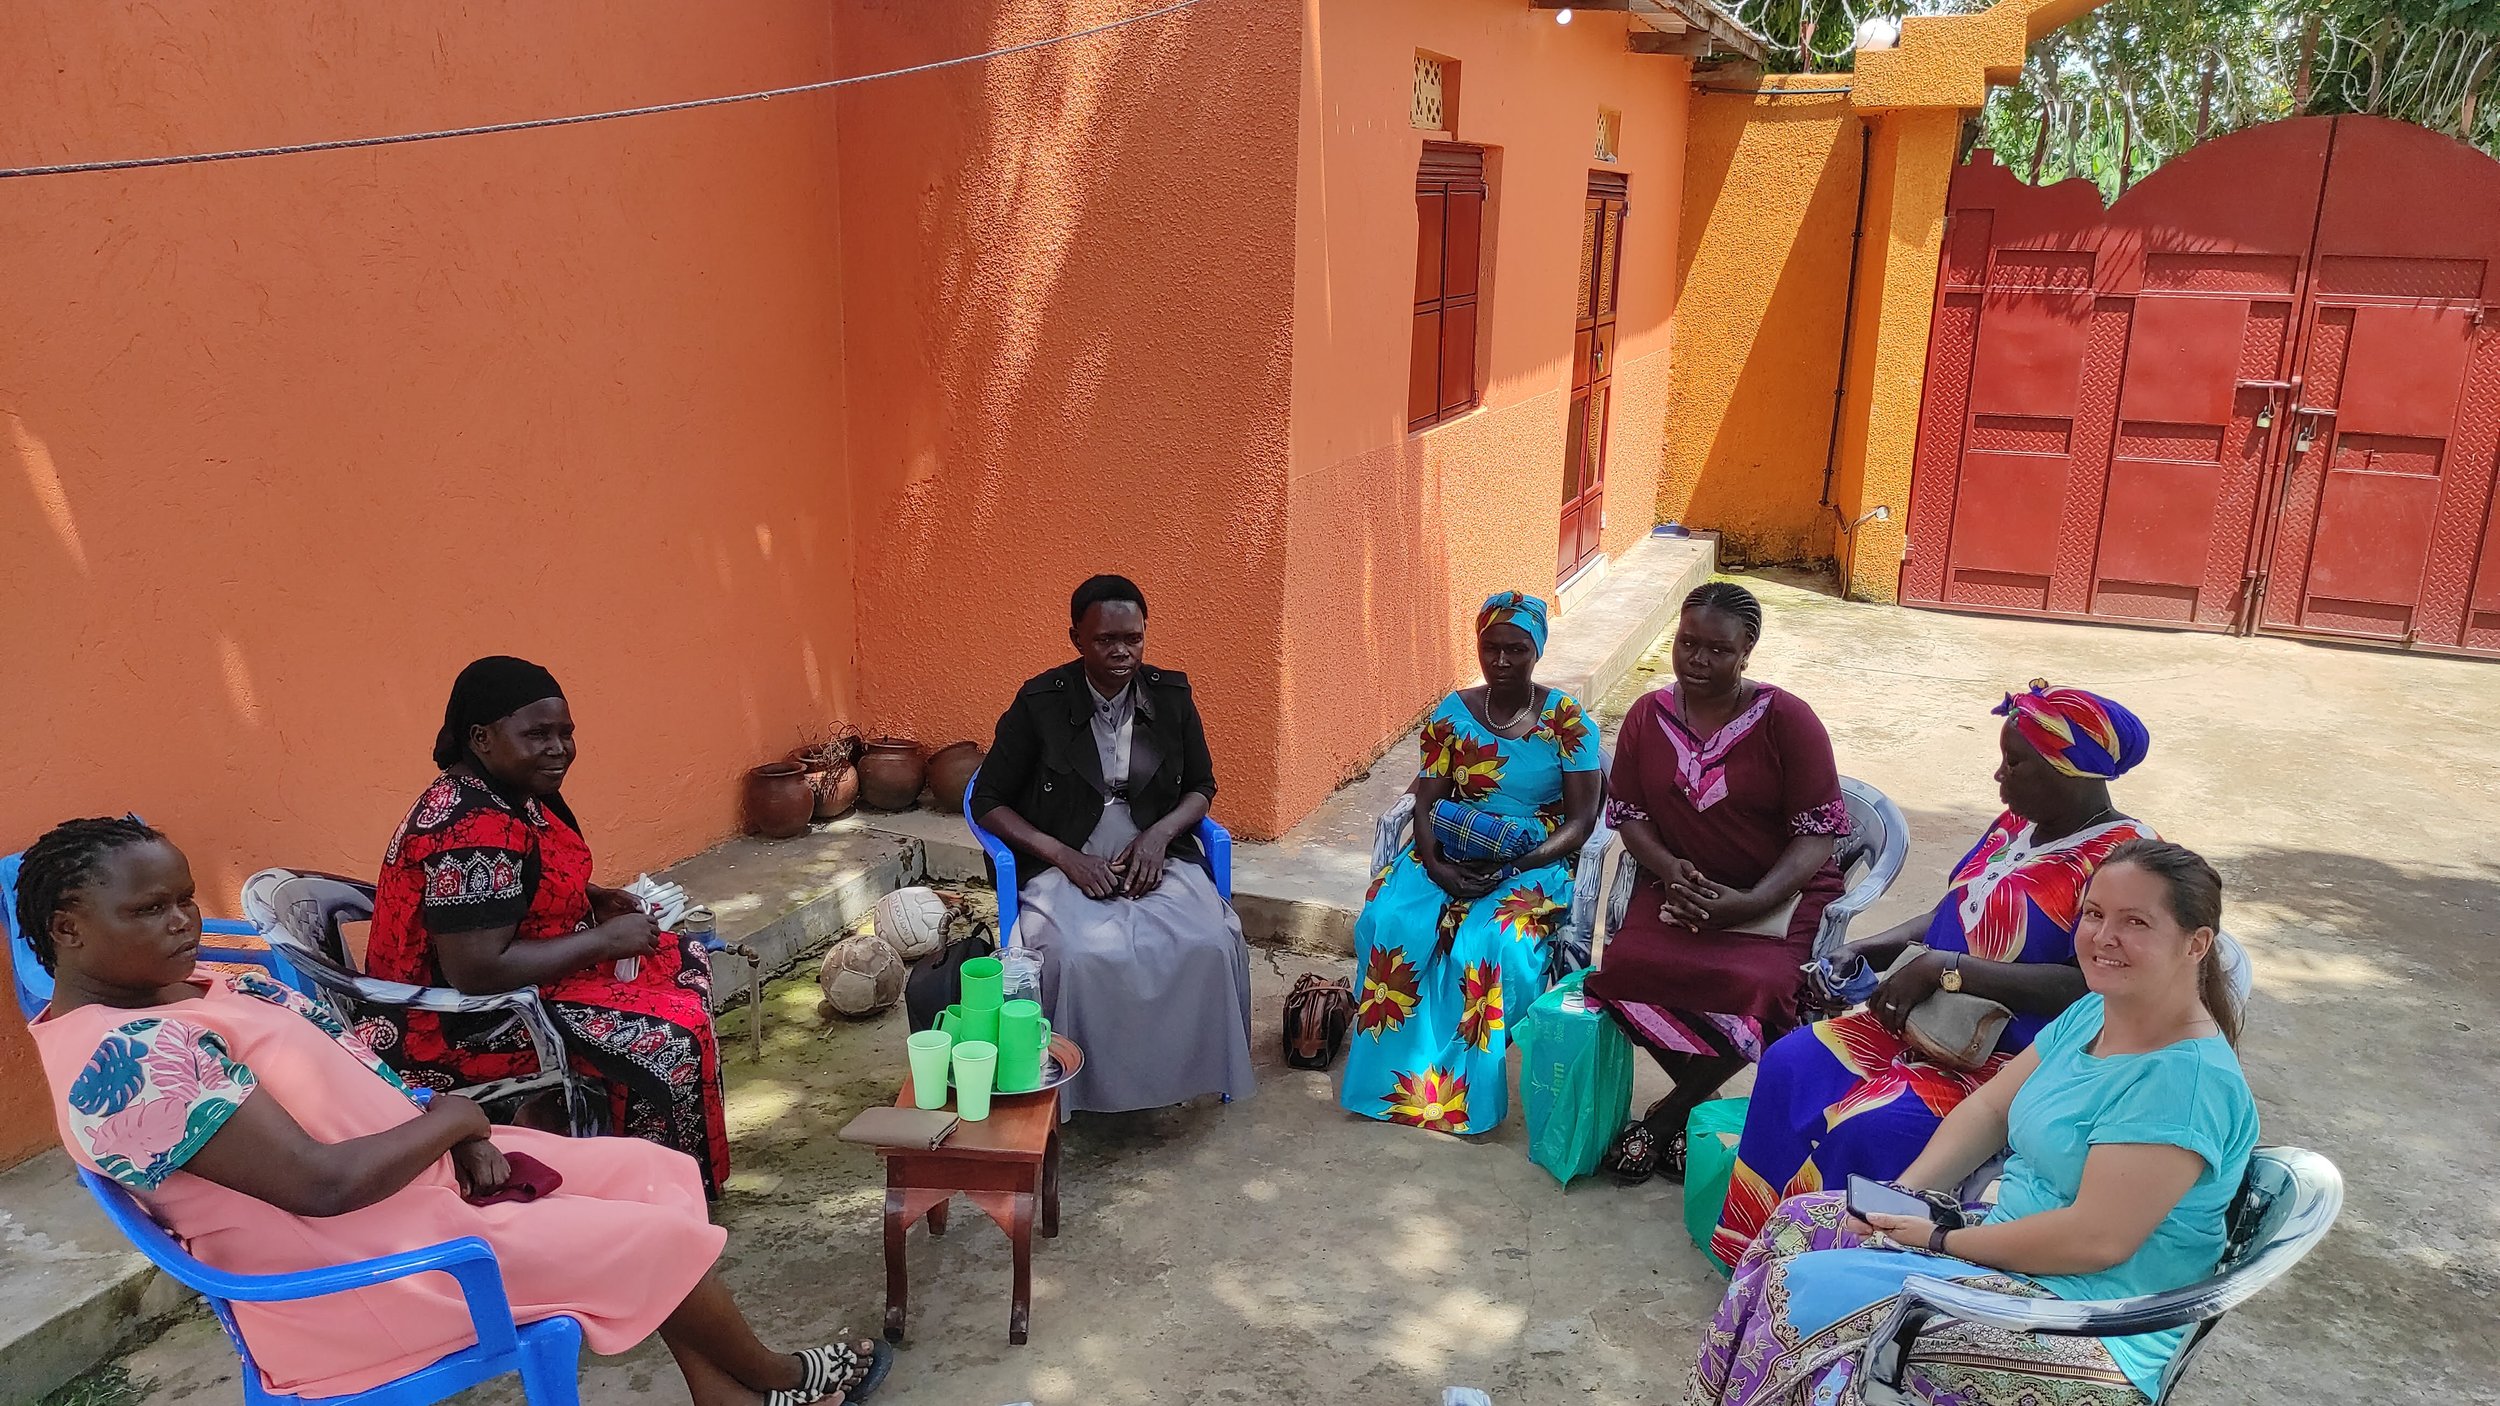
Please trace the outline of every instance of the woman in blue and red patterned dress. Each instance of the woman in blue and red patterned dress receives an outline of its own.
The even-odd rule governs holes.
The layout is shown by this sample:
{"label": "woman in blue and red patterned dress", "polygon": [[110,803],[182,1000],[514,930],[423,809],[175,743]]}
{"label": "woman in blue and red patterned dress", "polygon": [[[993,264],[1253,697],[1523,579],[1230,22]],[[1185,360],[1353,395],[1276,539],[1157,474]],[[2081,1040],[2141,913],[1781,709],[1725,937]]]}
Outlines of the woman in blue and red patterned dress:
{"label": "woman in blue and red patterned dress", "polygon": [[[707,1194],[717,1197],[729,1171],[718,1050],[708,1011],[709,956],[693,941],[662,931],[626,893],[592,884],[593,856],[560,789],[576,755],[574,727],[562,690],[545,668],[496,655],[465,667],[454,686],[433,755],[442,772],[428,787],[390,842],[379,883],[366,968],[375,977],[484,995],[535,986],[576,1067],[607,1085],[613,1130],[686,1152],[700,1166]],[[408,1081],[443,1089],[523,1074],[535,1067],[527,1036],[501,1011],[470,1015],[407,1011],[364,1023],[360,1031]]]}
{"label": "woman in blue and red patterned dress", "polygon": [[[2150,736],[2141,721],[2119,704],[2089,692],[2034,682],[2029,691],[2005,697],[1996,782],[2006,809],[1958,866],[1934,910],[1849,947],[1882,967],[1919,942],[1926,954],[1887,975],[1864,1009],[1794,1031],[1772,1044],[1761,1060],[1728,1193],[1710,1249],[1723,1263],[1734,1266],[1786,1196],[1845,1185],[1848,1175],[1897,1178],[1928,1143],[1946,1115],[2087,991],[2074,946],[2086,883],[2113,851],[2154,831],[2118,812],[2107,785],[2145,758]],[[1990,1060],[1978,1070],[1960,1071],[1925,1060],[1901,1034],[1908,1011],[1938,989],[1964,990],[2002,1003],[2013,1013]]]}

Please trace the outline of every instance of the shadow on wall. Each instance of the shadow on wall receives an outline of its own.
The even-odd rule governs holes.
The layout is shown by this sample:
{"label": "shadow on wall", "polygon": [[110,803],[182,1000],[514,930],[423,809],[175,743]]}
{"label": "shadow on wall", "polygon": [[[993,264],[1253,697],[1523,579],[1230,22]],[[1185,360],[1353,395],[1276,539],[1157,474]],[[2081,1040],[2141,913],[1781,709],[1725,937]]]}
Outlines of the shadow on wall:
{"label": "shadow on wall", "polygon": [[1762,563],[1828,558],[1835,515],[1821,503],[1836,400],[1851,248],[1860,179],[1859,123],[1839,100],[1752,100],[1722,96],[1697,98],[1685,185],[1686,237],[1680,242],[1678,280],[1683,296],[1677,323],[1666,461],[1661,477],[1660,517],[1720,532],[1723,560]]}
{"label": "shadow on wall", "polygon": [[[432,146],[22,182],[0,218],[16,276],[0,287],[0,388],[0,578],[19,683],[0,704],[0,731],[21,744],[0,814],[0,848],[14,848],[63,815],[138,809],[186,842],[212,907],[229,907],[240,877],[273,861],[366,873],[424,777],[445,690],[468,658],[501,650],[543,659],[568,685],[584,732],[576,800],[605,863],[631,870],[696,850],[734,829],[737,773],[851,706],[848,502],[824,500],[825,455],[840,443],[837,288],[816,260],[832,231],[831,132],[821,108],[776,104]],[[107,110],[66,77],[41,137],[80,151],[238,145],[269,135],[262,97],[305,60],[300,44],[272,42],[202,92],[146,90],[160,66],[66,8],[46,38],[65,71],[126,64],[141,92]],[[821,72],[826,33],[803,6],[763,6],[744,23],[690,35],[663,72],[578,69],[527,97],[527,115],[650,97],[652,84],[701,92]],[[448,70],[486,84],[511,66],[467,64],[470,52],[565,52],[526,17],[426,17],[368,26],[325,69],[372,69],[373,83],[324,90],[319,133],[374,129],[408,45],[443,49]],[[471,116],[513,95],[454,88],[401,111]]]}
{"label": "shadow on wall", "polygon": [[[844,91],[839,110],[848,160],[841,171],[855,521],[859,524],[860,660],[866,721],[935,744],[984,739],[1020,679],[1067,658],[1065,597],[1085,575],[1116,570],[1137,580],[1154,605],[1149,654],[1192,673],[1234,815],[1272,807],[1273,755],[1292,274],[1290,242],[1269,237],[1273,217],[1292,208],[1296,32],[1292,15],[1247,15],[1210,6],[1009,60]],[[1132,13],[1133,5],[1002,0],[965,6],[844,7],[836,18],[848,67],[878,68],[1028,40]]]}

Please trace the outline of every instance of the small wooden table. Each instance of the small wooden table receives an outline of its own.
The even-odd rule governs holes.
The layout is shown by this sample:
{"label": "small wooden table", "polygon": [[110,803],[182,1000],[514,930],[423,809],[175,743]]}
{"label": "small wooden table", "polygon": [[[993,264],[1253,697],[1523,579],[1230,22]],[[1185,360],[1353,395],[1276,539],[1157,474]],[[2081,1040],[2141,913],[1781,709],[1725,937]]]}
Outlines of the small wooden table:
{"label": "small wooden table", "polygon": [[[960,1193],[987,1214],[1011,1239],[1013,1266],[1010,1343],[1023,1346],[1029,1339],[1032,1240],[1038,1203],[1040,1234],[1050,1238],[1058,1234],[1059,1093],[1053,1089],[1029,1094],[994,1096],[987,1119],[959,1124],[943,1145],[933,1150],[878,1148],[887,1165],[888,1185],[884,1217],[885,1258],[888,1278],[884,1333],[889,1342],[902,1342],[908,1301],[905,1237],[910,1226],[925,1216],[933,1237],[945,1234],[951,1198]],[[895,1106],[912,1107],[913,1091],[908,1074]]]}

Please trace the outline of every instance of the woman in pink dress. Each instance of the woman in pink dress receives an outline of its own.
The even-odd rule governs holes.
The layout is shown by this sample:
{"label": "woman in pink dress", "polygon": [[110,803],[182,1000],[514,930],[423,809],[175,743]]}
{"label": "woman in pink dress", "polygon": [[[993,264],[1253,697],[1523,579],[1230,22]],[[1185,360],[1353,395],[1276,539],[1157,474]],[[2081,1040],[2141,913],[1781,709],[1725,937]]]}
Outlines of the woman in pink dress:
{"label": "woman in pink dress", "polygon": [[[618,1355],[657,1330],[675,1357],[696,1406],[790,1406],[863,1399],[884,1373],[885,1348],[865,1341],[777,1354],[759,1341],[714,1269],[727,1235],[708,1221],[702,1182],[689,1156],[633,1138],[571,1139],[490,1123],[472,1102],[441,1094],[424,1103],[328,1012],[263,977],[220,980],[194,974],[200,923],[189,866],[179,850],[135,818],[70,821],[49,832],[23,856],[16,916],[37,957],[55,976],[55,998],[30,1026],[55,1096],[62,1143],[78,1163],[126,1187],[202,1262],[246,1275],[303,1272],[475,1235],[493,1247],[517,1320],[575,1317],[592,1351]],[[272,1391],[322,1397],[370,1390],[475,1342],[467,1308],[448,1276],[422,1275],[307,1301],[234,1304],[235,1319]],[[535,1198],[477,1204],[509,1188]]]}

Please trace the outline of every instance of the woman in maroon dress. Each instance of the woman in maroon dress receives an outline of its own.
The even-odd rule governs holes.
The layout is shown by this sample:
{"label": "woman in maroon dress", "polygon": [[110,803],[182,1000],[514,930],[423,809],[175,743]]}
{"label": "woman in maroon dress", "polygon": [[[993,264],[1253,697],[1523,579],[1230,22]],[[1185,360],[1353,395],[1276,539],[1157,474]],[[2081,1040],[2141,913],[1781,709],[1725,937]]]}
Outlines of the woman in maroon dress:
{"label": "woman in maroon dress", "polygon": [[[718,1048],[709,1016],[709,956],[694,941],[661,931],[627,894],[591,883],[592,855],[560,788],[576,755],[574,727],[563,692],[547,670],[523,660],[494,655],[465,667],[454,686],[433,756],[442,773],[428,786],[390,843],[379,882],[367,960],[370,975],[482,995],[536,986],[576,1068],[607,1085],[613,1131],[670,1146],[695,1158],[708,1196],[717,1197],[729,1171]],[[440,1014],[408,1009],[361,1022],[359,1032],[410,1083],[445,1089],[523,1074],[536,1067],[527,1037],[503,1011]]]}
{"label": "woman in maroon dress", "polygon": [[1848,822],[1829,736],[1812,710],[1796,696],[1743,676],[1761,627],[1761,607],[1751,593],[1733,583],[1713,581],[1687,597],[1673,646],[1675,683],[1636,702],[1621,728],[1609,788],[1609,819],[1640,871],[1628,914],[1584,986],[1662,1066],[1675,1088],[1621,1133],[1608,1157],[1618,1181],[1636,1185],[1661,1169],[1680,1180],[1684,1163],[1684,1126],[1692,1110],[1799,1021],[1800,979],[1825,907],[1844,889],[1833,855]]}

